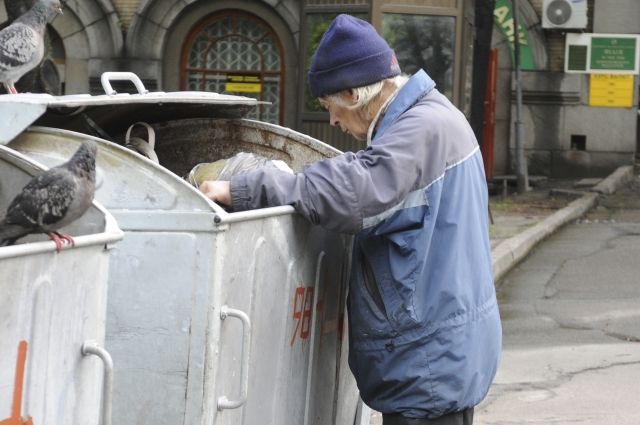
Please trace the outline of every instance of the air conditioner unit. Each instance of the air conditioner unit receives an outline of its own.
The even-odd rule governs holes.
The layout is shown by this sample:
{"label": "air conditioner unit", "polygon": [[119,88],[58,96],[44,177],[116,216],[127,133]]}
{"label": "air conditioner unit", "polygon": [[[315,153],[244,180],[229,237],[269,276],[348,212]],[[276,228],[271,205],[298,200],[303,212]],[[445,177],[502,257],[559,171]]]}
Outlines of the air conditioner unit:
{"label": "air conditioner unit", "polygon": [[587,17],[587,0],[543,0],[542,23],[542,27],[549,29],[583,29],[587,27],[588,20]]}

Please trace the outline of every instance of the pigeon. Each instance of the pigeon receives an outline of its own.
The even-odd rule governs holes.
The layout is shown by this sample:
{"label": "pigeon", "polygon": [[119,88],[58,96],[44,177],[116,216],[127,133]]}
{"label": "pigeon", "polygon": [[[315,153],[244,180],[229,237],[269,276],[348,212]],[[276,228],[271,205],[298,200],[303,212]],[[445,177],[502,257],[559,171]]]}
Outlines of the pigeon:
{"label": "pigeon", "polygon": [[6,216],[0,222],[0,247],[14,244],[17,239],[32,233],[46,233],[55,243],[57,252],[61,251],[63,240],[74,246],[74,241],[71,236],[62,234],[56,231],[82,216],[92,203],[95,191],[95,157],[98,149],[94,142],[88,140],[83,142],[71,158],[65,163],[42,172],[33,178],[11,202],[7,210]]}
{"label": "pigeon", "polygon": [[0,31],[0,79],[8,93],[17,94],[14,84],[25,74],[34,68],[42,61],[44,54],[44,36],[47,23],[58,14],[62,14],[61,4],[59,0],[38,0],[30,10],[15,20],[12,24]]}

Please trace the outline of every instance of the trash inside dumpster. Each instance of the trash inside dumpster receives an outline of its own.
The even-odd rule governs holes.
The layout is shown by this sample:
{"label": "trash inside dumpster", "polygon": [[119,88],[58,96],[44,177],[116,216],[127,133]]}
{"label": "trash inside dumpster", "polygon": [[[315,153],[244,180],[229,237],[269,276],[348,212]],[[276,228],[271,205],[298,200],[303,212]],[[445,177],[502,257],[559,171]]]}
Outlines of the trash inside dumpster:
{"label": "trash inside dumpster", "polygon": [[[0,248],[0,423],[15,424],[27,423],[61,425],[99,425],[101,413],[108,413],[101,406],[101,396],[105,382],[103,374],[106,370],[99,359],[83,355],[83,346],[97,349],[104,345],[108,262],[112,246],[123,236],[112,215],[95,202],[80,218],[64,228],[64,232],[73,235],[74,245],[57,252],[55,244],[43,234],[35,234],[22,238],[14,245]],[[7,147],[0,146],[0,217],[4,217],[4,212],[13,198],[42,167],[27,157]],[[104,398],[108,402],[109,395],[105,393]]]}
{"label": "trash inside dumpster", "polygon": [[[359,394],[347,366],[345,308],[350,239],[309,224],[287,206],[231,214],[212,202],[181,177],[186,177],[195,165],[232,157],[242,151],[284,162],[296,172],[306,163],[335,155],[338,151],[314,139],[282,127],[239,118],[258,103],[253,99],[215,94],[182,92],[129,95],[48,97],[40,95],[16,95],[7,100],[0,96],[0,108],[19,105],[31,111],[26,116],[42,115],[33,127],[5,137],[8,146],[51,166],[60,163],[90,134],[99,147],[96,197],[116,219],[126,236],[112,252],[110,264],[106,345],[114,360],[113,421],[119,424],[350,424],[354,422]],[[139,121],[153,127],[155,152],[159,165],[124,146],[128,128]]]}

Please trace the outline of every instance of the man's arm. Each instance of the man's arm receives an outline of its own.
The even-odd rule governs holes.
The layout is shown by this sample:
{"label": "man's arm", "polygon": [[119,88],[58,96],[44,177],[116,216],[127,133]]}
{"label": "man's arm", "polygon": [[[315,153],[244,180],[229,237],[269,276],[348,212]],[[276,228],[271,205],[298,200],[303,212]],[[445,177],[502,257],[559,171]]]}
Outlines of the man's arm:
{"label": "man's arm", "polygon": [[[228,184],[203,185],[201,189],[211,199],[231,205],[235,211],[284,205],[291,205],[312,223],[333,230],[354,234],[362,229],[365,218],[374,216],[398,204],[412,190],[425,186],[433,177],[442,174],[444,161],[437,160],[445,153],[430,147],[426,133],[430,126],[421,113],[406,113],[395,125],[407,120],[407,124],[389,130],[367,149],[357,153],[347,152],[335,157],[310,164],[295,175],[268,167],[256,170],[247,174],[232,177]],[[437,167],[424,168],[427,156],[438,163]]]}

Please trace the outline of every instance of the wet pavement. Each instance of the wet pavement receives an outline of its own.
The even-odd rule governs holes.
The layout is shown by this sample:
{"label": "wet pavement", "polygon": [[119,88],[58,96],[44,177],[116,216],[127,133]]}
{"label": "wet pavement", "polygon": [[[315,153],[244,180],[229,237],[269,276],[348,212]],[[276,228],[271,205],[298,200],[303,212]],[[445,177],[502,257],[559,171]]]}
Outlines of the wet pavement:
{"label": "wet pavement", "polygon": [[638,263],[640,258],[640,180],[636,176],[633,181],[620,188],[612,195],[599,197],[598,204],[583,217],[565,226],[534,249],[528,257],[498,282],[498,295],[503,323],[504,344],[501,365],[488,397],[476,410],[475,425],[543,424],[634,425],[640,424],[640,412],[637,408],[640,388],[640,284]]}

